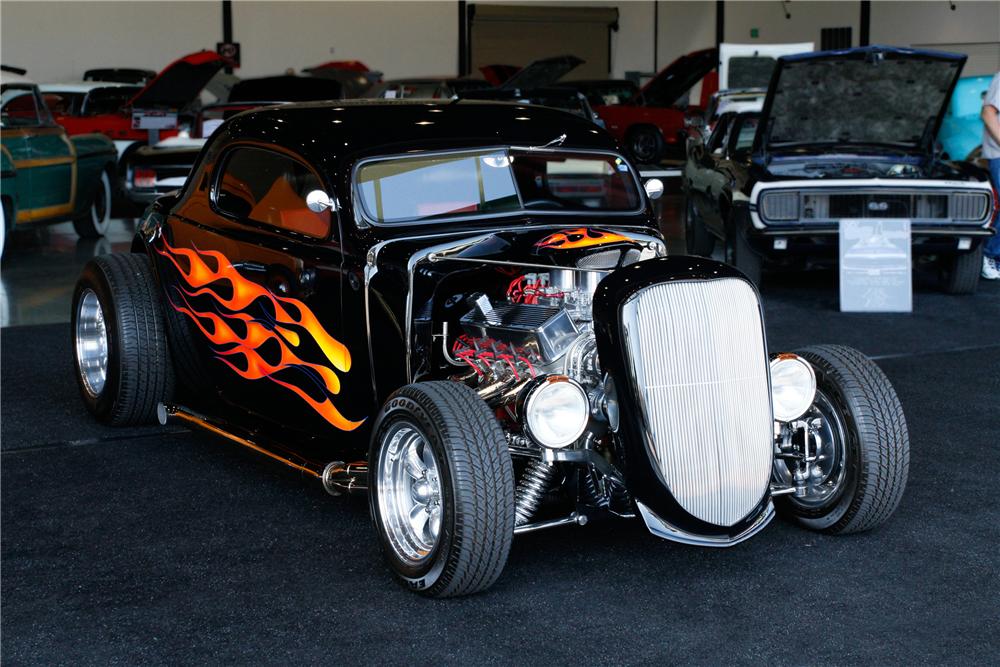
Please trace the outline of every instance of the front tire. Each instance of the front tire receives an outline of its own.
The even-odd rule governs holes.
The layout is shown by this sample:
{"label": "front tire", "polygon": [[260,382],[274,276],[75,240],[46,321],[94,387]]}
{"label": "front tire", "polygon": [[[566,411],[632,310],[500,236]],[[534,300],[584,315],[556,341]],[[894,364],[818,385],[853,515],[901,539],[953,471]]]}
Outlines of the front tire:
{"label": "front tire", "polygon": [[712,255],[715,245],[715,238],[708,230],[704,223],[697,214],[693,201],[688,195],[686,203],[685,220],[685,237],[687,254],[708,257]]}
{"label": "front tire", "polygon": [[809,481],[807,495],[801,498],[785,495],[774,498],[778,510],[807,528],[831,534],[857,533],[877,527],[889,519],[901,500],[908,478],[909,448],[908,429],[901,405],[889,380],[875,363],[855,349],[836,345],[818,345],[796,351],[813,366],[817,381],[817,399],[809,419],[819,417],[824,420],[819,430],[828,442],[821,451],[825,458],[816,465],[822,474]]}
{"label": "front tire", "polygon": [[425,596],[441,598],[472,594],[489,588],[498,578],[507,560],[513,536],[514,520],[514,490],[512,465],[504,434],[489,407],[468,387],[451,381],[410,384],[394,393],[383,408],[374,429],[369,458],[370,509],[385,559],[401,584]]}
{"label": "front tire", "polygon": [[726,262],[740,271],[756,286],[760,285],[762,277],[762,258],[754,251],[745,237],[739,229],[730,228],[726,238],[725,255]]}
{"label": "front tire", "polygon": [[76,375],[82,398],[89,411],[101,422],[114,426],[155,423],[157,404],[170,399],[173,392],[174,378],[167,345],[161,301],[149,259],[141,254],[112,254],[96,257],[85,266],[74,292],[72,318]]}
{"label": "front tire", "polygon": [[944,288],[948,294],[972,294],[976,292],[981,275],[983,262],[983,247],[981,243],[976,250],[959,254],[946,260]]}
{"label": "front tire", "polygon": [[101,178],[95,189],[92,201],[86,213],[73,221],[74,229],[81,238],[96,238],[104,236],[110,224],[112,200],[112,192],[110,178],[107,171],[102,171]]}

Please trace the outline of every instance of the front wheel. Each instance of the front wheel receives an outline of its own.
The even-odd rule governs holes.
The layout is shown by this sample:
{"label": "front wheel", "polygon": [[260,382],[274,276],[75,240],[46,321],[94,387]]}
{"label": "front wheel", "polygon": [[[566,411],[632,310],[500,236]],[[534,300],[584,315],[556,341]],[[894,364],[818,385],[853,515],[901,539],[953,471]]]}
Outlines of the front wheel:
{"label": "front wheel", "polygon": [[74,229],[81,238],[95,238],[104,236],[110,224],[112,197],[111,183],[107,171],[102,171],[101,177],[95,188],[91,203],[85,214],[73,221]]}
{"label": "front wheel", "polygon": [[429,597],[452,597],[484,591],[496,581],[505,566],[513,536],[515,507],[512,463],[503,433],[493,413],[471,388],[452,381],[415,383],[402,388],[389,398],[375,425],[369,456],[370,510],[384,556],[397,578],[407,587]]}
{"label": "front wheel", "polygon": [[685,223],[685,240],[688,254],[707,257],[711,256],[715,246],[715,239],[709,231],[698,214],[691,197],[689,195],[686,202]]}
{"label": "front wheel", "polygon": [[632,129],[628,132],[625,143],[630,156],[636,162],[642,164],[658,164],[663,157],[665,150],[665,141],[657,128],[650,126],[641,126]]}
{"label": "front wheel", "polygon": [[972,294],[976,292],[982,272],[983,256],[983,247],[981,243],[976,250],[959,254],[946,259],[944,285],[945,291],[950,294]]}
{"label": "front wheel", "polygon": [[[817,345],[796,352],[813,366],[818,384],[815,404],[803,418],[810,424],[816,447],[816,460],[805,483],[805,494],[800,496],[783,495],[775,498],[777,509],[807,528],[833,534],[857,533],[874,528],[885,522],[898,506],[907,482],[909,458],[908,429],[900,402],[888,379],[875,363],[854,348],[832,345]],[[792,483],[792,470],[780,459],[775,466],[776,479],[782,483]]]}
{"label": "front wheel", "polygon": [[755,252],[739,229],[730,227],[725,242],[725,256],[726,262],[740,271],[755,285],[759,286],[762,278],[762,257]]}

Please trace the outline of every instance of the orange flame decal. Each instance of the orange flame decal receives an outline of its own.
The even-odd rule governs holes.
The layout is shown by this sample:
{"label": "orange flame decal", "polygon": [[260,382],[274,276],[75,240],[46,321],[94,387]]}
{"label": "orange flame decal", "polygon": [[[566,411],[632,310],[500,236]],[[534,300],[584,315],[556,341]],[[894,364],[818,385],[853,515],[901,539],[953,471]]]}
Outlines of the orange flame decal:
{"label": "orange flame decal", "polygon": [[[176,287],[179,303],[170,298],[171,307],[188,317],[214,347],[217,358],[239,375],[249,380],[267,379],[291,391],[336,428],[347,431],[354,430],[364,422],[346,419],[333,404],[331,397],[339,393],[341,385],[335,369],[345,373],[350,370],[351,358],[348,349],[323,328],[312,311],[300,300],[275,295],[262,286],[243,277],[221,252],[173,247],[163,239],[164,250],[156,249],[175,266],[187,287]],[[310,338],[322,352],[327,363],[313,363],[302,360],[292,349],[300,347],[304,337]],[[323,395],[321,399],[314,398],[306,390],[290,381],[287,372],[278,377],[279,372],[296,368],[320,388]],[[262,346],[272,341],[277,345],[279,359],[273,364],[261,355]],[[195,309],[190,300],[203,296],[210,297],[216,307],[215,311]],[[228,299],[212,287],[217,282],[229,284],[232,294]],[[262,317],[254,317],[245,311],[255,303],[261,307]],[[186,269],[180,258],[186,259]],[[207,260],[213,260],[214,269]],[[264,305],[269,304],[273,314]]]}
{"label": "orange flame decal", "polygon": [[589,247],[631,240],[626,237],[618,234],[597,229],[581,228],[566,230],[549,235],[537,243],[536,247],[542,248],[571,249]]}

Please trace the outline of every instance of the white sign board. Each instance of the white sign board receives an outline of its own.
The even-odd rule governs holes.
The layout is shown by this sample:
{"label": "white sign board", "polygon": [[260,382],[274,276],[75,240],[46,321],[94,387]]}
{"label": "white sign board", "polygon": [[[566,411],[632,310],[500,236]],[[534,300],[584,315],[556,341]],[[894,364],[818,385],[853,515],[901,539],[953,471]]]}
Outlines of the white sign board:
{"label": "white sign board", "polygon": [[842,219],[839,226],[840,311],[849,312],[911,312],[912,306],[911,222],[907,219]]}
{"label": "white sign board", "polygon": [[175,129],[177,126],[178,116],[177,112],[146,110],[134,110],[132,113],[132,129],[147,130],[164,130]]}

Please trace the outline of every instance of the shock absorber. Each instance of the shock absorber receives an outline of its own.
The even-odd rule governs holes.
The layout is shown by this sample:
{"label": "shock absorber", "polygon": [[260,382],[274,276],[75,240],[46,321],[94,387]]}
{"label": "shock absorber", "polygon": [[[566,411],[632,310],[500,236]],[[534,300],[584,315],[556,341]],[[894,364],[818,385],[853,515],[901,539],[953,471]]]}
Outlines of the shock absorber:
{"label": "shock absorber", "polygon": [[519,526],[529,522],[538,508],[544,494],[548,489],[556,472],[553,464],[539,460],[534,460],[529,463],[515,492],[515,512],[516,518],[515,525]]}

